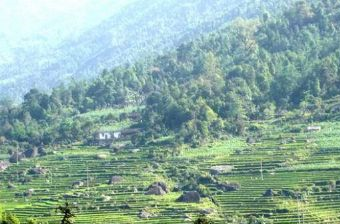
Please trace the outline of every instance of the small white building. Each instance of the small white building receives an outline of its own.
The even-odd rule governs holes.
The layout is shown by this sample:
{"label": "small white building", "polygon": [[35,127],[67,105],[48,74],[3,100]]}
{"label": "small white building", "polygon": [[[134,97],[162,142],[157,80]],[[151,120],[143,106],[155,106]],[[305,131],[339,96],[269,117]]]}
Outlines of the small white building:
{"label": "small white building", "polygon": [[98,140],[108,140],[112,138],[112,134],[109,132],[99,132],[98,135]]}
{"label": "small white building", "polygon": [[319,126],[308,126],[306,130],[309,132],[311,132],[320,131],[321,129],[321,127]]}
{"label": "small white building", "polygon": [[121,132],[119,131],[115,131],[117,132],[113,132],[113,138],[115,139],[119,139],[121,136]]}
{"label": "small white building", "polygon": [[112,132],[106,131],[99,131],[94,134],[94,143],[98,145],[107,145],[111,143],[116,140],[120,139],[121,137],[121,131],[116,131]]}
{"label": "small white building", "polygon": [[119,139],[121,137],[121,133],[120,131],[117,131],[113,132],[97,132],[96,135],[96,139],[99,140],[110,140]]}
{"label": "small white building", "polygon": [[105,146],[110,144],[115,141],[130,139],[133,136],[139,133],[140,131],[140,129],[136,128],[132,129],[126,129],[114,131],[113,132],[107,131],[101,131],[95,132],[93,136],[93,141],[90,143],[96,145],[101,145]]}

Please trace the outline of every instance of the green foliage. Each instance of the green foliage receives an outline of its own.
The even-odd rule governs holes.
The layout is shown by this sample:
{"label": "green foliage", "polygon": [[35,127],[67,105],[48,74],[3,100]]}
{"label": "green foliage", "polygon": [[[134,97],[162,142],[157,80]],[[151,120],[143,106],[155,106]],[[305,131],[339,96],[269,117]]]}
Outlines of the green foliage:
{"label": "green foliage", "polygon": [[38,224],[38,221],[35,219],[31,218],[27,220],[27,224]]}
{"label": "green foliage", "polygon": [[68,202],[67,203],[66,201],[64,206],[60,206],[56,209],[63,215],[61,222],[61,224],[70,224],[74,223],[74,222],[73,218],[74,220],[75,214],[73,212],[71,207]]}
{"label": "green foliage", "polygon": [[3,213],[1,222],[0,223],[3,224],[20,224],[20,220],[14,215],[11,213]]}
{"label": "green foliage", "polygon": [[[163,91],[148,97],[143,121],[145,126],[157,133],[162,130],[166,133],[170,131],[177,133],[177,140],[198,145],[215,135],[217,137],[226,130],[232,133],[242,135],[245,129],[244,124],[247,119],[271,117],[282,110],[301,107],[310,112],[318,110],[307,106],[303,103],[307,96],[312,105],[318,99],[326,99],[340,94],[336,84],[340,82],[338,67],[339,53],[338,36],[340,25],[333,15],[337,10],[324,2],[312,3],[299,2],[280,16],[271,18],[267,17],[263,22],[240,20],[220,32],[181,47],[177,52],[177,56],[167,56],[168,64],[172,63],[171,71],[164,68],[164,58],[158,63],[163,75],[169,76],[169,80],[175,80],[175,84],[179,86],[164,86]],[[333,23],[333,28],[331,33],[324,26],[326,20]],[[184,72],[180,69],[189,68]],[[186,56],[183,61],[183,51]],[[185,76],[180,78],[177,74]],[[221,123],[218,119],[223,119]]]}
{"label": "green foliage", "polygon": [[[123,150],[108,157],[105,161],[94,159],[98,154],[108,154],[109,150],[75,145],[34,160],[27,160],[12,166],[0,175],[1,184],[0,198],[11,203],[2,203],[5,209],[12,210],[21,217],[38,216],[42,214],[51,214],[51,209],[56,202],[62,205],[64,197],[73,198],[79,212],[76,223],[118,223],[149,222],[151,219],[142,219],[137,216],[142,208],[151,208],[156,216],[152,218],[153,222],[166,223],[183,223],[186,217],[195,217],[201,213],[209,213],[208,217],[216,223],[271,223],[280,222],[297,223],[305,218],[305,223],[317,223],[321,220],[326,220],[331,223],[339,223],[338,213],[339,209],[338,187],[340,182],[338,158],[340,154],[337,145],[340,138],[340,122],[328,121],[314,124],[323,127],[320,132],[307,133],[303,131],[299,132],[291,132],[292,127],[306,129],[307,123],[287,119],[281,123],[279,118],[274,118],[267,121],[251,121],[251,137],[256,138],[256,144],[246,144],[245,138],[231,138],[225,141],[216,141],[194,149],[183,146],[179,154],[171,155],[172,147],[141,147],[139,152],[131,153]],[[20,171],[38,165],[51,171],[51,175],[39,175],[25,174],[33,178],[29,183],[21,184],[17,177],[17,170],[19,170],[19,178],[23,176]],[[182,191],[196,190],[203,196],[199,204],[179,204],[175,202]],[[145,195],[146,188],[155,181],[164,181],[171,192],[162,196]],[[235,168],[222,174],[209,175],[213,166],[232,164]],[[219,190],[217,184],[239,183],[241,189],[231,192]],[[31,188],[37,189],[27,205],[20,193]],[[43,222],[55,223],[63,218],[53,214],[41,217]],[[107,184],[113,174],[123,177],[123,182],[112,185]],[[85,183],[84,187],[73,188],[72,183],[79,180]],[[7,189],[8,181],[17,188]],[[272,197],[263,196],[270,188]],[[263,133],[263,138],[257,139],[258,130]],[[148,156],[149,149],[155,152],[156,156]],[[85,181],[89,177],[89,191]],[[263,172],[263,181],[261,177],[261,165]],[[109,196],[111,200],[103,201]],[[13,198],[19,199],[13,202]]]}
{"label": "green foliage", "polygon": [[196,224],[213,224],[213,222],[205,217],[200,217],[193,223]]}
{"label": "green foliage", "polygon": [[[263,9],[273,12],[287,6],[292,0],[281,2],[274,0],[259,1],[247,0],[218,0],[214,1],[180,0],[158,0],[150,1],[146,0],[134,1],[127,0],[122,3],[108,2],[98,4],[88,3],[93,6],[84,13],[83,9],[88,7],[87,3],[79,10],[58,18],[45,12],[38,11],[37,16],[28,16],[24,13],[28,19],[23,29],[3,29],[4,36],[1,55],[3,64],[0,69],[0,92],[6,96],[20,97],[33,86],[38,86],[45,90],[54,87],[63,82],[68,82],[72,79],[80,80],[96,75],[102,68],[109,68],[129,62],[138,60],[146,56],[151,57],[166,50],[175,48],[181,44],[197,38],[202,34],[211,32],[231,21],[237,17],[254,17],[261,14]],[[109,88],[103,92],[92,89],[92,94],[96,95],[101,104],[106,104],[105,100],[125,101],[125,89]],[[146,84],[138,79],[139,74],[132,71],[125,71],[130,78],[121,80],[121,84],[128,82],[130,87],[135,87]],[[33,8],[46,8],[64,14],[45,3],[37,4]],[[74,23],[72,16],[73,14],[82,15],[78,18],[85,21],[78,23]],[[92,98],[85,98],[88,107],[93,103]],[[7,13],[2,13],[2,21],[9,20]],[[185,51],[180,55],[184,61],[189,56]],[[191,68],[184,65],[180,67],[182,73]],[[118,97],[113,97],[110,90],[119,92]],[[38,32],[35,26],[42,23],[42,30]],[[128,5],[119,10],[116,4]],[[41,112],[37,106],[36,110],[37,116],[41,116]],[[32,30],[27,24],[32,24],[31,20],[35,20]],[[80,25],[88,30],[81,30],[76,24]],[[5,44],[7,40],[11,40],[11,45]],[[45,26],[49,26],[49,31],[45,32]],[[22,24],[13,22],[17,27]],[[9,10],[15,14],[18,10]],[[80,92],[73,91],[73,96]],[[24,18],[19,12],[18,17]],[[73,36],[78,36],[75,42]],[[7,0],[7,4],[14,4]],[[12,23],[5,23],[4,27]],[[33,35],[37,31],[40,35]],[[65,23],[66,18],[70,24]],[[12,33],[8,38],[7,33]],[[23,37],[26,41],[20,41]],[[22,50],[16,52],[16,48]],[[17,69],[19,64],[21,69]],[[147,83],[145,88],[149,88]],[[46,19],[51,17],[55,19]]]}
{"label": "green foliage", "polygon": [[[17,106],[4,102],[0,109],[0,135],[10,141],[28,142],[34,145],[67,143],[88,138],[97,123],[114,122],[117,118],[108,116],[95,121],[81,115],[96,110],[120,107],[144,105],[141,122],[137,125],[145,130],[134,140],[134,144],[148,144],[163,136],[175,136],[178,142],[196,146],[227,134],[246,135],[246,124],[248,120],[270,118],[286,110],[301,109],[303,116],[309,113],[313,113],[324,119],[325,109],[322,102],[339,95],[340,72],[339,67],[340,55],[339,38],[340,32],[339,13],[339,3],[329,4],[325,1],[301,1],[292,6],[283,13],[276,16],[265,14],[262,20],[240,19],[221,30],[181,46],[177,50],[156,58],[117,67],[111,71],[104,70],[99,77],[90,82],[81,82],[55,88],[49,96],[34,89],[25,95],[23,104]],[[126,119],[123,113],[118,119]]]}

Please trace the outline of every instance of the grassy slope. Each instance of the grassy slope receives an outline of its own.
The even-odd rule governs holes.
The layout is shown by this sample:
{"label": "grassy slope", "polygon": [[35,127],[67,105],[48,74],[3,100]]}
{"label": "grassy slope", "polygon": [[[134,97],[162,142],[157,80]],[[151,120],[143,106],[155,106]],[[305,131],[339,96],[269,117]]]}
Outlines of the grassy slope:
{"label": "grassy slope", "polygon": [[[80,193],[80,198],[68,199],[82,206],[76,219],[76,223],[185,223],[188,216],[196,216],[201,209],[210,207],[219,212],[212,215],[214,219],[221,220],[226,216],[238,213],[245,215],[254,214],[268,216],[276,223],[298,223],[304,219],[304,223],[340,223],[340,186],[331,192],[327,190],[308,194],[306,202],[302,202],[284,197],[267,198],[262,196],[265,190],[271,188],[275,190],[286,189],[298,189],[309,186],[321,181],[340,180],[340,151],[338,147],[340,128],[339,123],[321,123],[322,128],[321,132],[309,134],[303,133],[290,133],[291,126],[307,126],[298,124],[289,126],[288,124],[276,125],[267,122],[262,125],[264,136],[263,141],[251,146],[245,144],[243,139],[238,139],[216,142],[208,146],[197,149],[186,149],[180,156],[169,158],[157,169],[152,166],[153,162],[148,156],[148,149],[135,153],[123,152],[116,154],[109,154],[109,158],[102,160],[94,159],[98,153],[110,153],[104,149],[100,149],[78,146],[60,151],[55,154],[33,160],[20,163],[17,168],[15,165],[0,175],[0,204],[6,209],[13,210],[21,217],[36,216],[43,220],[57,220],[54,208],[64,201],[63,197],[64,193],[73,194]],[[241,183],[241,190],[234,192],[218,192],[211,186],[211,190],[220,205],[219,208],[206,199],[201,204],[186,204],[174,202],[180,193],[174,192],[164,196],[148,196],[143,194],[145,188],[154,181],[164,180],[172,187],[175,183],[165,175],[166,171],[175,166],[184,169],[191,167],[199,170],[203,173],[208,172],[211,165],[233,164],[236,169],[230,174],[219,175],[220,180],[235,181]],[[26,185],[16,184],[16,170],[23,170],[33,166],[39,164],[44,167],[48,167],[53,172],[51,184],[51,175],[43,176],[35,176],[32,181]],[[91,182],[89,188],[71,189],[72,182],[79,180],[87,180],[87,166]],[[147,207],[158,216],[147,220],[138,218],[139,211]],[[106,184],[111,175],[120,175],[125,178],[122,183],[112,186]],[[28,198],[15,197],[15,193],[21,193],[31,188],[35,189],[34,197]],[[14,177],[13,181],[17,186],[16,190],[7,190],[7,180]],[[294,137],[296,141],[282,145],[282,139]],[[111,200],[107,202],[101,200],[102,195],[110,196]],[[260,166],[262,160],[264,180],[260,178]],[[123,208],[127,203],[131,208]]]}
{"label": "grassy slope", "polygon": [[83,114],[77,115],[81,118],[85,118],[86,120],[90,120],[97,124],[96,130],[109,131],[115,131],[123,129],[128,127],[134,124],[134,122],[128,119],[118,122],[114,122],[112,123],[108,122],[104,123],[101,121],[101,117],[104,117],[110,115],[119,118],[120,114],[125,113],[127,114],[132,112],[135,111],[143,109],[142,105],[138,107],[136,106],[130,106],[126,107],[117,109],[110,108],[99,110],[97,110],[91,111]]}

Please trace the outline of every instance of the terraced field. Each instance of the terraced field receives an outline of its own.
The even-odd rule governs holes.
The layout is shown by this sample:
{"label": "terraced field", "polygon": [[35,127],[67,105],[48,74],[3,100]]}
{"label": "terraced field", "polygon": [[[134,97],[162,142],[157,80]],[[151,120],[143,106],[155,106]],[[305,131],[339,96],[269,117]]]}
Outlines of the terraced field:
{"label": "terraced field", "polygon": [[[74,145],[69,148],[51,153],[47,156],[21,162],[0,174],[0,206],[12,211],[23,220],[30,216],[49,223],[58,223],[59,218],[54,209],[66,200],[72,202],[77,212],[76,223],[190,223],[203,209],[211,208],[215,211],[209,216],[218,223],[225,223],[226,218],[235,215],[265,217],[277,223],[340,223],[340,123],[319,123],[323,130],[314,133],[296,132],[296,128],[306,128],[307,124],[275,124],[267,123],[256,123],[261,129],[262,137],[255,144],[247,144],[245,139],[237,138],[221,141],[197,149],[183,148],[180,154],[157,159],[151,156],[149,147],[136,152],[124,151],[114,154],[110,150]],[[204,175],[208,175],[211,167],[217,165],[234,165],[233,171],[215,176],[221,182],[237,182],[241,186],[239,190],[230,192],[219,191],[214,184],[206,184],[215,203],[208,198],[203,198],[202,202],[197,204],[175,202],[182,193],[174,191],[163,196],[155,196],[145,195],[145,190],[153,181],[164,181],[172,190],[178,183],[168,175],[173,168],[180,170],[194,170]],[[23,184],[17,181],[23,176],[22,172],[36,166],[46,168],[49,172],[42,175],[27,174],[32,180]],[[267,197],[262,196],[269,189],[277,193],[284,190],[297,193],[298,197],[280,194]],[[124,181],[113,185],[107,184],[112,175],[122,176]],[[137,217],[143,208],[155,216],[145,219]],[[75,181],[82,181],[84,185],[77,188],[71,187]],[[30,189],[35,189],[31,196],[22,195]],[[8,182],[15,184],[15,188],[8,189]],[[160,148],[159,151],[165,155],[166,148]]]}

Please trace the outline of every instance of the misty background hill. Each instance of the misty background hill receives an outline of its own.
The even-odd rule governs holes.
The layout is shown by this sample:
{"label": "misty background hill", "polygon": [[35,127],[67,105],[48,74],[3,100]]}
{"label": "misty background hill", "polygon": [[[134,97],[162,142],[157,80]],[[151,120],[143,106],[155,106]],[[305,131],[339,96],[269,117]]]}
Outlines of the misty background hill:
{"label": "misty background hill", "polygon": [[250,0],[189,0],[185,1],[175,0],[144,0],[138,1],[130,0],[126,1],[118,0],[113,1],[107,0],[95,1],[91,0],[79,1],[74,0],[70,1],[62,0],[57,1],[5,0],[0,3],[5,7],[0,7],[0,24],[2,28],[0,32],[0,92],[2,96],[8,97],[19,100],[30,88],[36,88],[45,91],[61,83],[79,79],[93,77],[105,68],[110,69],[117,65],[162,53],[206,33],[217,30],[228,22],[239,17],[247,18],[256,16],[263,10],[273,10],[281,8],[281,3],[271,0],[258,1]]}

